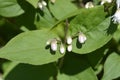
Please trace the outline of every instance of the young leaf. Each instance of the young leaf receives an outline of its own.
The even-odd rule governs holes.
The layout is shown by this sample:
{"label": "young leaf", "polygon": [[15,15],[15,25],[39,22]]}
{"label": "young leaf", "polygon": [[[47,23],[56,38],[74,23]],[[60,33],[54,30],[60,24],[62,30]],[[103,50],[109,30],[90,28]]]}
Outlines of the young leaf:
{"label": "young leaf", "polygon": [[112,80],[116,78],[120,77],[120,55],[116,54],[118,53],[113,52],[111,55],[109,55],[105,63],[104,68],[104,74],[102,80]]}
{"label": "young leaf", "polygon": [[[77,8],[74,4],[73,4],[71,0],[56,0],[55,4],[53,4],[50,2],[49,1],[49,6],[52,13],[57,19],[61,19],[66,16],[72,12],[73,12],[78,9]],[[64,5],[63,6],[63,4],[64,4]]]}
{"label": "young leaf", "polygon": [[0,50],[0,57],[3,58],[8,59],[14,61],[16,61],[22,63],[27,63],[36,65],[40,65],[45,64],[56,61],[59,58],[63,56],[63,55],[60,54],[58,49],[56,52],[57,53],[53,53],[50,49],[49,46],[46,46],[46,42],[51,39],[54,38],[56,38],[56,36],[50,32],[48,32],[45,30],[37,30],[35,31],[31,31],[25,32],[21,34],[20,34],[8,42],[8,44]]}
{"label": "young leaf", "polygon": [[11,17],[18,16],[24,13],[24,11],[19,5],[17,2],[17,0],[0,0],[0,15],[6,17]]}

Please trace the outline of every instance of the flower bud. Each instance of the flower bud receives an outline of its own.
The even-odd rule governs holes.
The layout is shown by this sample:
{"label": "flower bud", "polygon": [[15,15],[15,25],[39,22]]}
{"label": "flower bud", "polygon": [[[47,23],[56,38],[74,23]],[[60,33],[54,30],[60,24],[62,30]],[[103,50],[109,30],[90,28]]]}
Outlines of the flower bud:
{"label": "flower bud", "polygon": [[57,40],[55,39],[54,38],[51,42],[51,49],[52,51],[56,51],[57,49]]}
{"label": "flower bud", "polygon": [[83,43],[87,40],[86,36],[82,33],[80,31],[78,38],[79,43]]}
{"label": "flower bud", "polygon": [[52,40],[48,40],[46,43],[46,45],[50,45],[51,41]]}
{"label": "flower bud", "polygon": [[94,7],[93,2],[88,2],[85,4],[85,8],[93,8]]}
{"label": "flower bud", "polygon": [[43,6],[47,6],[47,3],[43,0],[41,1],[43,2],[41,2]]}
{"label": "flower bud", "polygon": [[41,2],[38,2],[38,7],[42,10],[43,10],[43,6]]}
{"label": "flower bud", "polygon": [[71,36],[68,36],[67,39],[67,44],[72,44],[72,40]]}
{"label": "flower bud", "polygon": [[116,0],[117,8],[118,10],[120,7],[120,0]]}
{"label": "flower bud", "polygon": [[72,44],[71,44],[67,46],[67,51],[70,52],[72,51]]}
{"label": "flower bud", "polygon": [[48,4],[43,0],[38,2],[38,6],[41,10],[45,9],[43,8]]}
{"label": "flower bud", "polygon": [[65,49],[62,43],[61,42],[60,48],[60,52],[61,54],[65,53]]}

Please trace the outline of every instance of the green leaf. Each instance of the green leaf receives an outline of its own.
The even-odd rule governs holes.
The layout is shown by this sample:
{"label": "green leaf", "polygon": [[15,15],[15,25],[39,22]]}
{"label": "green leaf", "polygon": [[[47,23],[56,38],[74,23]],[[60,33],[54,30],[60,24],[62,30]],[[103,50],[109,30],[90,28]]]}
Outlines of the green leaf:
{"label": "green leaf", "polygon": [[8,59],[14,61],[16,61],[22,63],[27,63],[36,65],[40,65],[45,64],[56,61],[58,59],[63,56],[63,54],[62,56],[59,52],[59,50],[55,53],[51,52],[51,50],[46,46],[46,42],[51,39],[56,38],[57,38],[56,35],[52,34],[52,33],[45,30],[37,30],[35,31],[28,31],[20,34],[8,42],[8,44],[0,50],[0,57],[3,58]]}
{"label": "green leaf", "polygon": [[18,16],[24,13],[24,11],[19,5],[17,2],[17,0],[0,0],[0,15],[6,17],[11,17]]}
{"label": "green leaf", "polygon": [[[44,12],[40,12],[39,8],[38,11],[35,16],[35,21],[34,22],[37,28],[38,29],[45,28],[49,28],[53,27],[56,23],[56,19],[55,21],[54,16],[53,18],[51,14],[48,9],[48,8],[45,7],[43,11]],[[42,13],[44,14],[39,14]]]}
{"label": "green leaf", "polygon": [[93,70],[87,60],[86,56],[82,55],[80,55],[73,53],[70,53],[66,54],[66,55],[63,60],[64,60],[63,63],[63,65],[61,65],[61,69],[60,73],[59,73],[57,78],[59,79],[57,80],[97,80],[97,78]]}
{"label": "green leaf", "polygon": [[37,4],[39,0],[25,0],[27,1],[33,6],[36,8],[37,8]]}
{"label": "green leaf", "polygon": [[[57,74],[57,70],[54,64],[48,64],[40,66],[39,64],[39,66],[22,64],[17,64],[19,65],[14,66],[13,70],[12,68],[11,70],[4,78],[4,80],[17,80],[15,79],[20,80],[49,80],[49,79]],[[11,64],[9,67],[12,66]]]}
{"label": "green leaf", "polygon": [[[91,52],[101,47],[107,43],[112,37],[112,35],[116,28],[116,25],[111,24],[110,18],[106,18],[107,15],[106,14],[104,11],[103,7],[101,6],[99,7],[98,7],[90,9],[85,9],[81,10],[81,13],[73,19],[70,23],[70,28],[69,30],[70,34],[74,36],[76,33],[80,32],[80,31],[86,35],[87,39],[85,43],[84,44],[80,44],[78,41],[77,36],[73,41],[73,52],[81,54],[83,54]],[[111,28],[112,26],[112,30]]]}
{"label": "green leaf", "polygon": [[109,55],[104,65],[104,74],[102,80],[112,80],[116,78],[120,77],[120,55],[114,52],[113,53]]}
{"label": "green leaf", "polygon": [[[77,11],[77,7],[73,4],[71,0],[56,0],[55,4],[51,4],[53,3],[49,2],[49,7],[52,13],[57,19],[61,19],[71,13],[75,11],[76,9]],[[64,5],[63,6],[63,4],[64,4]]]}

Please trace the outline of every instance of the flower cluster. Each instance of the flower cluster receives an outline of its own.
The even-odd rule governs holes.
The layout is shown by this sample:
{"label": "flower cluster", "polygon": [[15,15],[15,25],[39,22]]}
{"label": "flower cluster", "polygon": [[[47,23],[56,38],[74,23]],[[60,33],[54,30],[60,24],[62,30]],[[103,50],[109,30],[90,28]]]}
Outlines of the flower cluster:
{"label": "flower cluster", "polygon": [[[54,39],[48,40],[46,43],[47,47],[49,44],[52,51],[57,51],[58,44],[60,44],[59,50],[61,54],[64,54],[66,49],[65,48],[64,43],[63,45],[62,41],[59,40],[55,38]],[[72,37],[71,36],[67,36],[66,41],[66,43],[67,51],[70,52],[72,51]],[[85,42],[87,39],[85,35],[81,32],[79,32],[78,35],[78,37],[77,37],[80,44],[86,43]]]}
{"label": "flower cluster", "polygon": [[44,0],[41,1],[38,1],[38,8],[39,6],[40,10],[43,10],[45,6],[46,8],[47,4]]}

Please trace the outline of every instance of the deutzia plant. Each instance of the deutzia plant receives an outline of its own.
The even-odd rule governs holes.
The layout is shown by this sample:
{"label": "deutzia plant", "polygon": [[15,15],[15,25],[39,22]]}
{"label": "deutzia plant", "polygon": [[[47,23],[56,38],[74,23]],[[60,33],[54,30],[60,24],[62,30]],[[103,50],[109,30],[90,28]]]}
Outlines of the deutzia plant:
{"label": "deutzia plant", "polygon": [[0,0],[0,80],[120,80],[120,0]]}

